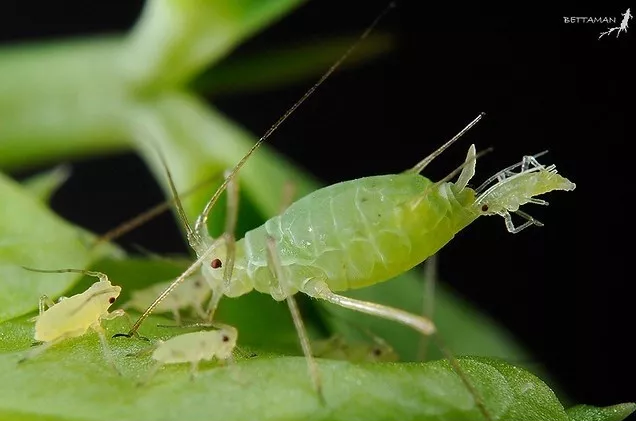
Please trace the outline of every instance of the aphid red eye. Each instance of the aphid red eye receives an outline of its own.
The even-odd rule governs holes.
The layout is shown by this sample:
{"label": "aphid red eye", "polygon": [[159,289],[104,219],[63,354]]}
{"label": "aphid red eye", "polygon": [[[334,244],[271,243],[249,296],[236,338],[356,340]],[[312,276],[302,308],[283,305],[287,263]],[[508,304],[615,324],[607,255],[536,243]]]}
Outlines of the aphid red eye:
{"label": "aphid red eye", "polygon": [[485,205],[482,205],[481,210],[484,212],[488,211],[489,207],[487,204],[483,204]]}
{"label": "aphid red eye", "polygon": [[217,258],[211,261],[211,267],[214,269],[220,268],[222,267],[222,263],[220,259]]}
{"label": "aphid red eye", "polygon": [[229,337],[227,335],[223,335],[222,337],[222,341],[224,342],[228,342],[229,341]]}
{"label": "aphid red eye", "polygon": [[109,303],[111,304],[115,302],[116,301],[116,297],[110,297],[109,299]]}

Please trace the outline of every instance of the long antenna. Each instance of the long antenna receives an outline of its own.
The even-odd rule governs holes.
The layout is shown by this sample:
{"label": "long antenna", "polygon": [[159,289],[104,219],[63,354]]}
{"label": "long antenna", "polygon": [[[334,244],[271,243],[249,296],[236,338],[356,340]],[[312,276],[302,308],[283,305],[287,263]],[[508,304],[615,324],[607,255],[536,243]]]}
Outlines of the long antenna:
{"label": "long antenna", "polygon": [[[392,1],[375,19],[356,41],[323,75],[282,117],[278,119],[256,143],[251,148],[227,176],[224,181],[207,204],[201,215],[195,224],[195,233],[197,228],[206,223],[208,214],[224,190],[249,158],[258,148],[306,99],[310,97],[313,93],[342,63],[352,52],[372,31],[381,19],[392,9],[396,6]],[[131,328],[127,334],[117,334],[112,337],[124,336],[127,337],[138,336],[137,332],[142,323],[145,321],[156,307],[165,297],[198,268],[213,250],[217,243],[210,246],[201,256],[154,301],[138,319]]]}
{"label": "long antenna", "polygon": [[[112,241],[135,229],[169,209],[171,205],[178,203],[180,199],[188,196],[194,193],[203,187],[222,177],[222,172],[216,172],[216,173],[179,194],[175,195],[170,199],[164,201],[143,212],[135,217],[123,223],[100,236],[90,247],[96,247],[102,243]],[[161,159],[164,160],[164,156],[160,154]]]}
{"label": "long antenna", "polygon": [[395,2],[391,2],[376,18],[362,34],[354,44],[350,46],[346,52],[333,64],[313,86],[274,123],[266,132],[250,149],[247,154],[243,157],[226,178],[206,206],[201,215],[203,216],[200,221],[197,221],[197,226],[204,225],[207,221],[207,217],[210,211],[214,206],[216,202],[229,183],[243,166],[249,158],[261,145],[266,140],[276,131],[281,124],[304,103],[325,80],[329,78],[332,74],[349,56],[360,43],[367,38],[381,19],[392,9],[396,6]]}

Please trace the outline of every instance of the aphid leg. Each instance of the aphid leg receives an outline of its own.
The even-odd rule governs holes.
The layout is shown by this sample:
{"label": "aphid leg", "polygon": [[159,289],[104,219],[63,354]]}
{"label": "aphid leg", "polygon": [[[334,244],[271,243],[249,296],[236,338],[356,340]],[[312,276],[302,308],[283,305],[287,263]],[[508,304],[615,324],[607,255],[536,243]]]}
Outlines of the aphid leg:
{"label": "aphid leg", "polygon": [[21,359],[18,360],[18,364],[24,363],[26,361],[34,358],[41,354],[49,348],[54,344],[66,338],[68,336],[64,336],[64,337],[54,341],[41,343],[37,347],[32,349],[28,352],[23,355]]}
{"label": "aphid leg", "polygon": [[[433,319],[435,296],[435,289],[437,281],[437,259],[436,254],[428,258],[425,265],[424,278],[424,289],[422,307],[422,316],[432,321]],[[426,361],[426,355],[429,345],[430,336],[422,335],[420,339],[418,350],[418,361]]]}
{"label": "aphid leg", "polygon": [[519,233],[526,228],[532,225],[541,227],[545,225],[523,211],[518,210],[513,212],[527,220],[521,226],[515,227],[511,216],[509,212],[505,211],[501,212],[501,216],[504,218],[506,227],[508,231],[513,234]]}
{"label": "aphid leg", "polygon": [[289,294],[289,281],[284,272],[276,246],[274,238],[267,236],[267,248],[268,264],[272,273],[284,290],[288,293],[286,300],[288,304],[293,321],[299,337],[302,349],[308,364],[309,374],[314,387],[322,404],[326,403],[322,390],[321,380],[317,364],[313,356],[312,351],[306,330],[296,302],[292,294]]}
{"label": "aphid leg", "polygon": [[38,356],[44,352],[52,346],[69,338],[78,336],[78,332],[68,332],[68,333],[61,335],[56,339],[52,341],[48,342],[41,342],[41,345],[37,347],[32,349],[23,356],[19,361],[18,359],[18,364],[22,363],[26,361],[34,358]]}
{"label": "aphid leg", "polygon": [[[235,232],[238,215],[239,197],[239,184],[235,177],[231,177],[231,171],[225,171],[227,190],[227,206],[224,236],[226,251],[226,262],[221,262],[224,268],[224,289],[227,290],[230,284],[235,258]],[[210,213],[217,198],[216,193],[210,200],[202,212],[196,220],[194,229],[196,234],[207,242],[210,237],[207,226],[207,220]],[[219,302],[223,295],[221,291],[213,291],[207,310],[207,318],[208,322],[212,321]]]}
{"label": "aphid leg", "polygon": [[527,170],[532,166],[538,168],[544,168],[544,166],[538,162],[538,161],[535,156],[523,156],[522,161],[521,168],[521,172],[523,172]]}
{"label": "aphid leg", "polygon": [[[226,262],[224,262],[224,289],[229,290],[234,265],[236,244],[235,237],[236,226],[238,217],[239,199],[239,184],[236,177],[229,180],[227,191],[227,209],[225,225],[226,247]],[[227,171],[225,175],[229,178],[231,171]]]}
{"label": "aphid leg", "polygon": [[49,308],[53,307],[56,303],[46,295],[42,295],[39,300],[38,307],[39,311],[39,315],[41,315]]}
{"label": "aphid leg", "polygon": [[[302,291],[312,297],[324,300],[336,305],[346,308],[397,322],[408,326],[425,335],[432,335],[436,333],[436,328],[431,320],[399,309],[371,302],[363,301],[333,293],[325,282],[317,279],[310,279],[305,282],[303,286]],[[473,397],[476,405],[484,417],[488,420],[493,420],[486,408],[483,400],[468,378],[455,357],[444,347],[440,346],[440,348],[459,377]]]}
{"label": "aphid leg", "polygon": [[46,295],[42,295],[39,299],[38,306],[39,313],[38,316],[35,316],[28,319],[29,322],[35,322],[38,318],[40,316],[49,308],[50,308],[56,304],[55,302]]}
{"label": "aphid leg", "polygon": [[544,206],[548,206],[550,204],[546,201],[541,199],[533,198],[531,198],[527,201],[530,203]]}
{"label": "aphid leg", "polygon": [[221,291],[213,291],[206,311],[206,316],[204,319],[208,323],[212,323],[214,318],[215,313],[219,303],[222,296]]}
{"label": "aphid leg", "polygon": [[190,373],[190,380],[193,381],[196,379],[198,373],[198,369],[199,361],[197,360],[191,362]]}
{"label": "aphid leg", "polygon": [[173,308],[171,311],[174,317],[176,325],[182,325],[182,322],[180,313],[178,308]]}
{"label": "aphid leg", "polygon": [[192,308],[198,317],[202,320],[206,320],[208,317],[209,313],[206,312],[203,308],[201,304],[197,302],[192,304]]}
{"label": "aphid leg", "polygon": [[119,317],[124,316],[128,316],[123,309],[119,309],[112,312],[106,314],[101,317],[100,318],[99,322],[93,325],[92,328],[98,335],[100,340],[103,355],[107,361],[119,375],[123,375],[122,374],[115,364],[110,348],[107,343],[104,329],[101,325],[101,321],[110,320]]}
{"label": "aphid leg", "polygon": [[154,364],[153,365],[148,372],[142,379],[137,382],[137,386],[140,387],[145,385],[155,376],[159,369],[163,367],[163,363],[158,361]]}
{"label": "aphid leg", "polygon": [[99,338],[103,356],[107,362],[114,370],[117,374],[121,376],[123,375],[116,365],[111,351],[109,345],[108,347],[105,331],[101,325],[96,324],[91,327],[97,334]]}

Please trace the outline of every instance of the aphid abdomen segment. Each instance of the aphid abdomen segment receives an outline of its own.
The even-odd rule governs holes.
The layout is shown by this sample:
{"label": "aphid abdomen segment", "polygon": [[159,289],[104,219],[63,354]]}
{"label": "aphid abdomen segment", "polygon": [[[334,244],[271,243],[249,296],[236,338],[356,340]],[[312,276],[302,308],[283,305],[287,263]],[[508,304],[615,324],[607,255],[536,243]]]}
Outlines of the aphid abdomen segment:
{"label": "aphid abdomen segment", "polygon": [[262,226],[247,233],[244,240],[239,243],[244,252],[242,259],[237,258],[237,266],[244,269],[244,275],[252,280],[255,289],[282,299],[280,287],[267,268],[265,252],[267,234],[275,238],[282,265],[286,270],[295,290],[299,290],[308,278],[324,279],[332,290],[339,291],[371,285],[394,277],[418,264],[434,253],[453,237],[455,233],[473,221],[479,215],[471,209],[474,194],[469,188],[456,195],[450,182],[434,187],[431,181],[417,174],[399,174],[371,177],[339,183],[319,190],[294,203],[282,214],[269,220]]}
{"label": "aphid abdomen segment", "polygon": [[95,314],[99,314],[94,307],[96,304],[90,301],[88,303],[83,295],[76,295],[65,300],[64,306],[58,305],[53,306],[46,311],[46,317],[39,317],[35,325],[35,330],[34,339],[37,341],[47,342],[55,340],[63,334],[67,337],[76,337],[85,334],[95,321]]}

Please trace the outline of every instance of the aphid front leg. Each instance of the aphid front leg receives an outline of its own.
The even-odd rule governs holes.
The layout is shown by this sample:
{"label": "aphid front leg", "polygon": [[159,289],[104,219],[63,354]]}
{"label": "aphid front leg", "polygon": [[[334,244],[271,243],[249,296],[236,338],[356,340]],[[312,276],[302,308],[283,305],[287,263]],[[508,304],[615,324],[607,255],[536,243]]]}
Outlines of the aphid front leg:
{"label": "aphid front leg", "polygon": [[99,324],[95,324],[92,328],[97,334],[99,338],[103,356],[109,365],[114,369],[117,374],[121,376],[122,374],[116,365],[111,351],[108,345],[104,328]]}
{"label": "aphid front leg", "polygon": [[38,315],[28,319],[28,321],[33,322],[35,322],[38,318],[40,316],[49,308],[53,307],[56,303],[46,295],[42,295],[39,299],[38,306],[39,313]]}
{"label": "aphid front leg", "polygon": [[[302,349],[308,364],[308,369],[314,388],[318,394],[319,398],[323,404],[325,403],[318,366],[314,358],[307,333],[295,299],[292,294],[287,294],[286,298],[295,327],[299,337]],[[288,291],[290,282],[284,272],[276,246],[274,238],[267,236],[267,250],[268,264],[272,273],[283,289]]]}
{"label": "aphid front leg", "polygon": [[39,311],[39,315],[41,315],[49,308],[53,307],[56,303],[46,295],[42,295],[39,300],[38,307]]}

